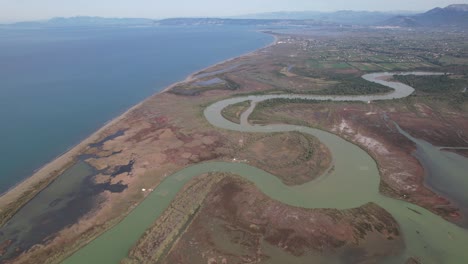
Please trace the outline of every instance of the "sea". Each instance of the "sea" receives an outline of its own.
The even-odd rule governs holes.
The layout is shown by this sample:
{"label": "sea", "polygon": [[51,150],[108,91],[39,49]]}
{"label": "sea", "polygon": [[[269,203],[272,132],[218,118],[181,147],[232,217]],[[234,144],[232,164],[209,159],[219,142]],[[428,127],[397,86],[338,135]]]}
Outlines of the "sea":
{"label": "sea", "polygon": [[21,28],[0,27],[0,193],[3,193],[34,173],[37,169],[77,144],[112,119],[147,97],[184,78],[193,72],[229,58],[238,56],[257,49],[272,42],[272,36],[259,32],[260,28],[231,26],[175,26],[125,27]]}

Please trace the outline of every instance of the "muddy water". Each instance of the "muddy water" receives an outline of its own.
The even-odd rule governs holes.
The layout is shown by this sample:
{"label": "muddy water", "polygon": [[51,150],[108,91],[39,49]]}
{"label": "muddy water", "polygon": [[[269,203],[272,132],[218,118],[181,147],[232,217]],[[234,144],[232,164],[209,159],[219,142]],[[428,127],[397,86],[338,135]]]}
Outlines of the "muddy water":
{"label": "muddy water", "polygon": [[[444,151],[443,148],[435,146],[424,140],[419,139],[412,136],[397,125],[399,132],[415,143],[417,148],[415,155],[426,170],[426,175],[425,182],[430,188],[448,198],[458,205],[466,216],[468,214],[468,196],[467,192],[468,180],[468,159],[465,157],[452,152]],[[464,225],[468,225],[466,218]]]}
{"label": "muddy water", "polygon": [[[53,234],[74,223],[91,210],[99,200],[99,194],[106,190],[113,192],[122,192],[128,186],[118,183],[114,184],[108,183],[95,184],[94,177],[97,173],[95,169],[84,162],[84,158],[80,158],[78,162],[67,170],[18,211],[4,226],[0,227],[0,243],[10,244],[0,256],[0,264],[4,260],[13,258],[37,244],[41,244],[49,239],[53,238]],[[121,166],[123,170],[134,164],[130,161],[129,165]]]}
{"label": "muddy water", "polygon": [[83,162],[79,162],[65,172],[51,184],[53,188],[46,188],[14,215],[13,218],[0,228],[0,241],[12,240],[11,244],[6,251],[1,255],[6,259],[14,256],[35,244],[40,243],[47,239],[48,234],[54,233],[71,224],[82,216],[93,207],[95,201],[89,197],[93,190],[88,188],[94,184],[88,180],[94,173],[92,168]]}
{"label": "muddy water", "polygon": [[[414,91],[411,87],[400,83],[382,81],[380,77],[391,76],[393,73],[382,73],[362,76],[367,80],[380,83],[395,89],[395,92],[384,95],[368,96],[317,96],[283,95],[252,96],[223,100],[208,107],[205,111],[205,116],[210,123],[218,127],[232,130],[257,133],[296,131],[313,135],[328,147],[334,159],[334,171],[311,182],[298,186],[286,186],[276,177],[266,172],[246,164],[238,163],[212,162],[193,165],[174,174],[165,179],[154,192],[150,195],[120,223],[71,256],[63,263],[117,263],[126,256],[128,251],[143,233],[168,205],[185,183],[195,176],[212,171],[232,172],[253,182],[263,192],[272,198],[290,205],[308,208],[334,208],[343,209],[357,207],[369,202],[375,202],[390,212],[399,222],[405,239],[406,249],[403,255],[388,259],[386,263],[403,263],[409,256],[415,256],[423,260],[423,263],[460,263],[468,258],[468,231],[444,220],[421,207],[380,195],[378,191],[380,176],[375,162],[365,151],[335,135],[319,130],[300,126],[282,125],[253,126],[247,123],[248,115],[253,111],[256,102],[276,98],[296,98],[316,100],[355,101],[383,100],[406,97]],[[245,101],[252,101],[251,107],[243,115],[241,125],[232,123],[222,117],[221,110],[229,105]],[[429,75],[434,73],[410,73],[420,75]]]}

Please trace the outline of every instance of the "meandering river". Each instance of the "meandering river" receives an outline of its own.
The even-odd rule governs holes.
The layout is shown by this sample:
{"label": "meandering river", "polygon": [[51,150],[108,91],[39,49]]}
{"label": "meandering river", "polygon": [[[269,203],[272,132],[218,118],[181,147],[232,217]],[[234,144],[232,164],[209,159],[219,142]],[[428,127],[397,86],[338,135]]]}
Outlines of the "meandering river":
{"label": "meandering river", "polygon": [[[210,162],[193,165],[167,177],[156,189],[121,222],[63,262],[68,264],[95,263],[117,263],[127,255],[128,251],[144,232],[167,207],[180,189],[193,177],[209,172],[230,172],[241,176],[251,181],[263,192],[271,198],[290,205],[308,208],[332,208],[343,209],[357,207],[369,202],[373,202],[384,208],[392,214],[400,225],[406,245],[405,253],[400,256],[387,259],[387,263],[403,263],[409,257],[414,256],[426,263],[461,263],[468,259],[468,231],[447,221],[423,208],[403,201],[397,200],[381,195],[378,191],[380,179],[379,172],[375,162],[366,152],[357,146],[333,134],[320,130],[307,127],[290,125],[251,125],[246,121],[258,102],[276,98],[295,98],[315,100],[354,101],[388,100],[406,97],[414,91],[412,87],[399,83],[386,81],[382,78],[397,74],[432,75],[441,73],[410,72],[412,73],[378,73],[363,75],[364,79],[393,88],[395,91],[384,95],[350,96],[282,95],[269,95],[238,97],[219,101],[206,108],[204,112],[206,118],[212,125],[220,128],[245,132],[255,132],[262,133],[296,131],[313,135],[329,148],[334,160],[334,170],[318,179],[299,186],[286,186],[277,177],[259,169],[242,163]],[[245,101],[251,101],[251,107],[243,113],[240,124],[232,123],[222,117],[221,110],[230,105]]]}

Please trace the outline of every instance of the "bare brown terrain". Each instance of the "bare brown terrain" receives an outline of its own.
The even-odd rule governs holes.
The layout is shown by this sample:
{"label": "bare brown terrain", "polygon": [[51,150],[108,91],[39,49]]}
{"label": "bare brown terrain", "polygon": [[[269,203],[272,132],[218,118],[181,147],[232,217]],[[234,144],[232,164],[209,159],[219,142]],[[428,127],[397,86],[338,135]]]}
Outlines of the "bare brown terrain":
{"label": "bare brown terrain", "polygon": [[427,189],[424,184],[425,171],[419,162],[412,154],[415,149],[414,143],[399,133],[393,122],[397,123],[406,131],[415,137],[420,138],[439,146],[468,146],[460,135],[460,131],[468,131],[468,116],[462,112],[437,113],[429,114],[432,108],[425,104],[411,103],[407,104],[415,107],[410,109],[402,103],[369,103],[286,103],[284,104],[277,104],[273,107],[261,107],[253,113],[251,120],[255,122],[276,122],[298,124],[305,124],[332,132],[364,148],[378,163],[382,178],[380,191],[392,197],[409,201],[427,208],[453,221],[458,221],[460,216],[457,208],[446,199]]}
{"label": "bare brown terrain", "polygon": [[251,165],[261,168],[279,177],[286,185],[299,185],[310,181],[326,172],[332,165],[332,159],[328,148],[314,137],[296,132],[290,132],[288,133],[278,133],[267,135],[255,135],[245,139],[236,160],[247,161]]}
{"label": "bare brown terrain", "polygon": [[349,263],[376,263],[382,257],[399,253],[403,245],[398,229],[398,225],[389,213],[374,204],[368,204],[359,208],[341,211],[332,209],[307,209],[291,207],[272,200],[259,191],[251,184],[238,178],[229,177],[216,184],[205,200],[202,207],[190,226],[169,253],[161,262],[166,263],[278,263],[284,263],[286,255],[289,263],[303,263],[321,259],[342,259]]}

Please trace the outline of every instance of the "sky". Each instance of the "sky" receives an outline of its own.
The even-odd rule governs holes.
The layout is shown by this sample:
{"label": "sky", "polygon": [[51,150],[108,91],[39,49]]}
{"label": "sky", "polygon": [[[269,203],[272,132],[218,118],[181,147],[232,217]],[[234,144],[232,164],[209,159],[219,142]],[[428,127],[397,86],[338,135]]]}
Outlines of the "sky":
{"label": "sky", "polygon": [[348,0],[229,0],[107,0],[0,0],[0,22],[9,22],[44,19],[61,16],[66,17],[81,15],[86,16],[119,17],[140,17],[158,19],[172,17],[213,17],[232,16],[264,12],[281,11],[326,11],[349,10],[390,11],[400,10],[417,11],[425,11],[437,7],[444,7],[453,3],[468,4],[468,0]]}

